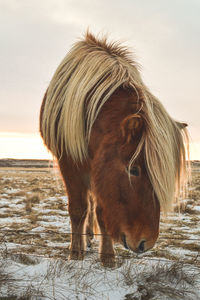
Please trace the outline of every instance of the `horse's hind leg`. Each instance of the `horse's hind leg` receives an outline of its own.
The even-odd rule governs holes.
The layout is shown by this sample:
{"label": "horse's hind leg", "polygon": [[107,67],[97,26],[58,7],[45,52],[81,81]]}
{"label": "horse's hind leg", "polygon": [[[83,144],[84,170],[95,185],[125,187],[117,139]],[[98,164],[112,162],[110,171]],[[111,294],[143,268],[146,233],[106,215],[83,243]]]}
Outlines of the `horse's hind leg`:
{"label": "horse's hind leg", "polygon": [[94,203],[91,195],[89,193],[88,195],[88,202],[89,206],[87,219],[86,234],[87,243],[87,247],[91,247],[91,242],[93,238],[94,234],[93,232],[94,220]]}

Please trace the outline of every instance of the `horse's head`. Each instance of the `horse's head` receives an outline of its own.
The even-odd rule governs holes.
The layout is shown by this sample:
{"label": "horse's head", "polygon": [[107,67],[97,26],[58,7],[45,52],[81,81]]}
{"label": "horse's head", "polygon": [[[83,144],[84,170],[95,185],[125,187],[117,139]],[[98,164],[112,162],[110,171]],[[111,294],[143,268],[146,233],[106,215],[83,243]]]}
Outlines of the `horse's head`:
{"label": "horse's head", "polygon": [[[103,209],[104,222],[107,230],[114,240],[122,243],[125,247],[130,249],[135,252],[141,253],[153,247],[158,237],[159,231],[160,206],[149,178],[145,161],[144,148],[137,149],[145,130],[144,122],[141,116],[133,114],[126,117],[120,122],[119,131],[114,134],[109,134],[105,136],[94,158],[92,165],[92,181],[94,190]],[[138,150],[138,155],[132,165],[130,162],[133,156]]]}

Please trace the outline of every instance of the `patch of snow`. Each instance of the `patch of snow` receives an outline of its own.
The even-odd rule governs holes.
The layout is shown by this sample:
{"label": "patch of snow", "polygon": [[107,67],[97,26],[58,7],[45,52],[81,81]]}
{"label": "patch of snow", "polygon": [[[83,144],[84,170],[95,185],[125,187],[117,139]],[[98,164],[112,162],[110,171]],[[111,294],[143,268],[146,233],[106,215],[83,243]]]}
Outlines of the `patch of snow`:
{"label": "patch of snow", "polygon": [[19,248],[26,248],[30,247],[30,245],[26,245],[15,243],[7,242],[6,245],[6,249],[9,250]]}
{"label": "patch of snow", "polygon": [[192,208],[196,211],[200,212],[200,206],[195,206]]}
{"label": "patch of snow", "polygon": [[52,201],[56,201],[57,203],[57,197],[53,196],[47,198],[49,199],[47,200]]}
{"label": "patch of snow", "polygon": [[[180,227],[180,232],[189,234],[197,232],[198,234],[200,231],[200,229],[197,223],[197,227],[192,226],[194,227],[188,227],[184,226]],[[195,237],[198,238],[200,238],[200,236]]]}
{"label": "patch of snow", "polygon": [[5,188],[4,191],[8,194],[12,194],[20,192],[20,191],[19,187],[18,189],[10,188]]}
{"label": "patch of snow", "polygon": [[46,244],[50,247],[62,247],[66,248],[69,244],[69,242],[63,242],[65,243],[59,242],[52,242],[50,241]]}
{"label": "patch of snow", "polygon": [[[6,198],[1,198],[0,201],[1,206],[6,205],[7,205],[11,202]],[[5,197],[5,194],[1,195],[4,197]]]}
{"label": "patch of snow", "polygon": [[57,221],[61,223],[61,222],[65,223],[66,221],[66,217],[64,217],[56,215],[50,215],[48,216],[42,216],[43,221],[47,220],[45,221],[50,222],[57,222]]}
{"label": "patch of snow", "polygon": [[186,249],[180,248],[174,248],[170,247],[172,248],[167,248],[167,251],[171,254],[178,257],[179,259],[182,258],[180,259],[187,258],[189,256],[195,257],[197,254],[197,252]]}
{"label": "patch of snow", "polygon": [[[159,290],[159,283],[161,286],[161,291],[168,288],[173,288],[179,291],[188,291],[193,295],[189,299],[199,300],[199,293],[198,289],[186,282],[181,278],[168,278],[168,272],[172,263],[165,261],[156,262],[152,261],[141,261],[133,260],[125,261],[120,267],[112,269],[105,269],[100,264],[90,260],[80,261],[69,261],[40,258],[37,257],[35,264],[27,265],[12,260],[8,258],[6,260],[6,272],[12,275],[14,286],[13,292],[17,295],[22,295],[30,286],[29,293],[33,289],[35,296],[35,290],[38,293],[34,299],[57,299],[62,300],[66,299],[95,300],[110,299],[108,300],[129,299],[134,299],[139,300],[143,299],[149,288],[153,294],[150,299],[162,299],[168,300],[173,298],[166,297]],[[188,266],[183,266],[184,272],[197,277],[195,282],[199,283],[199,269]],[[7,291],[6,286],[10,281],[4,283],[4,291],[1,290],[2,297],[7,297]],[[151,281],[154,275],[155,271],[160,269],[160,277]],[[186,293],[186,297],[177,299],[188,299]],[[182,271],[180,269],[180,276]]]}
{"label": "patch of snow", "polygon": [[0,218],[0,223],[6,226],[6,223],[21,223],[25,224],[23,223],[28,223],[27,219],[23,219],[22,217],[18,217],[14,216],[12,217]]}
{"label": "patch of snow", "polygon": [[71,229],[70,225],[70,221],[69,218],[65,218],[65,220],[59,222],[58,220],[53,222],[52,220],[51,223],[48,219],[45,221],[38,221],[37,223],[42,226],[45,226],[43,227],[44,229],[46,225],[47,226],[58,227],[60,232],[62,232],[69,231],[69,233]]}
{"label": "patch of snow", "polygon": [[69,201],[68,200],[68,197],[66,196],[59,196],[59,198],[63,200],[65,202]]}
{"label": "patch of snow", "polygon": [[191,221],[191,217],[187,215],[180,213],[176,213],[178,214],[175,214],[167,216],[166,221],[162,222],[165,223],[167,224],[168,219],[169,220],[178,221],[182,220],[180,221],[186,221],[190,222]]}
{"label": "patch of snow", "polygon": [[200,245],[200,238],[197,236],[193,234],[189,234],[191,235],[188,237],[188,240],[187,238],[183,240],[182,239],[182,243],[187,244],[193,244]]}
{"label": "patch of snow", "polygon": [[34,233],[35,232],[39,233],[38,232],[44,231],[44,227],[40,226],[36,227],[29,231],[32,232]]}

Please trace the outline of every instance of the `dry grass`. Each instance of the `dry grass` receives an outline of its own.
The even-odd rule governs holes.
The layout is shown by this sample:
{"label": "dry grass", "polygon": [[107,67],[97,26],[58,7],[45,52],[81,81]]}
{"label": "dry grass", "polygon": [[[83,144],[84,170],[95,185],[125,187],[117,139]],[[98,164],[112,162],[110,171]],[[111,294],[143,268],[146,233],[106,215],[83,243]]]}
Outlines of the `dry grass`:
{"label": "dry grass", "polygon": [[[40,194],[36,193],[32,193],[34,194],[31,194],[24,200],[25,204],[25,209],[27,213],[31,213],[32,211],[32,207],[33,209],[34,204],[39,204],[41,200],[41,198]],[[32,217],[34,218],[33,215]]]}
{"label": "dry grass", "polygon": [[150,270],[143,268],[142,272],[133,272],[133,268],[129,265],[124,267],[124,268],[121,272],[124,278],[124,283],[129,286],[133,286],[137,282],[138,288],[137,293],[127,294],[125,298],[127,300],[138,300],[161,299],[181,299],[199,299],[194,290],[197,286],[196,278],[200,276],[200,271],[196,272],[196,270],[189,274],[184,269],[183,263],[177,262],[173,262],[175,263],[167,264],[159,263],[152,266]]}
{"label": "dry grass", "polygon": [[37,223],[39,219],[38,220],[38,215],[34,213],[33,213],[28,216],[27,217],[31,224],[36,224]]}
{"label": "dry grass", "polygon": [[10,255],[10,258],[14,261],[24,265],[35,265],[39,263],[39,259],[29,255],[27,255],[23,253],[18,253],[20,254]]}
{"label": "dry grass", "polygon": [[[69,244],[71,236],[57,231],[62,230],[71,230],[61,224],[68,218],[67,203],[63,197],[66,194],[61,180],[56,177],[52,170],[31,170],[27,173],[25,169],[5,170],[0,173],[0,186],[3,202],[0,201],[1,213],[0,211],[1,228],[0,235],[1,249],[6,249],[7,255],[11,255],[11,260],[27,266],[37,264],[37,260],[31,257],[30,254],[41,255],[58,258],[57,265],[52,265],[46,275],[49,279],[53,280],[54,275],[70,273],[74,265],[58,259],[62,257],[65,259],[69,256]],[[199,240],[200,232],[198,229],[200,224],[199,211],[195,210],[195,206],[200,205],[200,173],[196,172],[193,177],[189,198],[185,203],[181,204],[180,209],[174,214],[175,218],[170,217],[164,221],[161,219],[161,229],[160,238],[153,250],[145,255],[147,262],[149,258],[168,259],[173,262],[173,266],[159,264],[152,268],[150,272],[144,269],[136,274],[135,263],[133,263],[133,254],[125,250],[120,246],[116,245],[117,261],[117,266],[123,274],[123,285],[130,289],[136,282],[138,286],[137,293],[127,293],[125,300],[151,300],[165,299],[164,295],[170,299],[192,299],[197,300],[190,291],[195,284],[195,280],[190,282],[188,278],[192,274],[187,274],[184,268],[184,264],[189,263],[195,266],[199,266],[200,262],[197,256],[200,251],[199,241],[188,241],[193,230],[195,235]],[[90,268],[86,270],[77,270],[71,273],[69,280],[77,280],[77,290],[82,289],[86,291],[86,299],[95,294],[95,283],[91,280],[93,270]],[[11,282],[10,291],[5,297],[0,299],[37,299],[33,295],[40,295],[40,291],[35,290],[29,286],[26,294],[22,293],[20,298],[15,293],[13,288],[15,283],[12,279],[12,274],[3,273],[3,267],[0,262],[0,296],[1,294],[1,283],[6,282]],[[98,261],[98,241],[93,242],[93,248],[86,255],[86,260],[89,260],[94,266]],[[182,263],[177,264],[177,251],[188,251]],[[180,290],[180,286],[185,283],[188,288]],[[6,248],[11,243],[17,247]],[[12,232],[7,233],[2,230],[10,229]],[[165,280],[169,283],[167,288],[164,284]],[[40,228],[41,232],[31,232]],[[55,224],[57,219],[59,224]],[[176,252],[172,252],[175,248]]]}
{"label": "dry grass", "polygon": [[25,209],[27,213],[31,213],[32,211],[32,202],[28,200],[30,199],[26,199],[25,204]]}
{"label": "dry grass", "polygon": [[[60,180],[52,169],[45,169],[41,170],[33,169],[12,169],[11,173],[9,168],[0,171],[0,187],[4,194],[4,196],[9,202],[3,205],[0,217],[6,221],[7,218],[18,217],[23,217],[24,223],[15,222],[15,218],[8,225],[11,230],[21,230],[29,231],[39,226],[43,222],[44,231],[50,230],[55,232],[59,229],[48,220],[54,219],[62,217],[68,219],[67,204],[62,198],[65,194],[64,186]],[[186,215],[190,217],[190,223],[182,218],[168,221],[161,222],[161,237],[164,236],[164,239],[159,240],[153,251],[148,256],[166,257],[173,259],[177,258],[171,253],[164,250],[170,246],[185,249],[199,251],[199,247],[197,243],[193,242],[187,244],[173,238],[175,237],[184,240],[188,240],[188,235],[182,229],[183,226],[192,229],[199,223],[198,211],[192,208],[200,202],[200,192],[198,188],[200,181],[200,173],[195,173],[193,177],[191,186],[190,197],[186,202],[181,204],[178,214]],[[31,246],[38,244],[42,245],[42,240],[47,238],[50,243],[69,243],[70,239],[70,235],[63,235],[54,233],[47,236],[41,235],[39,237],[36,235],[27,239],[27,243],[31,242]],[[6,242],[15,242],[24,244],[24,236],[20,233],[17,234],[13,232],[6,237]],[[116,251],[118,255],[131,256],[128,252],[120,247],[116,246]],[[46,253],[50,253],[54,246],[46,248]],[[37,252],[35,245],[33,249],[27,248],[27,251]],[[11,193],[6,193],[11,188],[18,190]],[[16,206],[9,207],[14,199]],[[54,251],[55,256],[62,252],[60,248],[57,253]]]}

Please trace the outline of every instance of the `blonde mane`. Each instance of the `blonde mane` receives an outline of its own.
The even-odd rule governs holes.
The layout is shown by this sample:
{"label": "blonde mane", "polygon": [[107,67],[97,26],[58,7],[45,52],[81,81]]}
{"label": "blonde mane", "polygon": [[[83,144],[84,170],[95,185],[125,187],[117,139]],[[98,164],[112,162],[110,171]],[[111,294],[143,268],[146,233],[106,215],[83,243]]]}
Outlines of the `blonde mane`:
{"label": "blonde mane", "polygon": [[139,73],[136,62],[131,59],[131,56],[127,49],[116,43],[108,43],[106,38],[96,39],[92,34],[87,33],[84,40],[77,42],[63,60],[57,69],[51,81],[47,91],[42,120],[41,129],[44,140],[47,146],[59,160],[64,150],[76,162],[83,162],[88,156],[88,146],[91,130],[100,110],[104,104],[118,87],[122,86],[134,89],[143,102],[143,106],[141,112],[146,124],[146,129],[142,136],[136,152],[133,155],[129,165],[133,164],[143,147],[145,150],[145,157],[148,173],[155,192],[164,211],[168,211],[174,198],[180,196],[180,191],[183,191],[186,181],[186,154],[184,140],[187,144],[187,133],[186,129],[181,130],[178,123],[171,118],[163,106],[149,91],[143,82]]}

